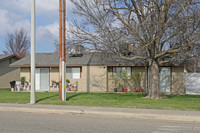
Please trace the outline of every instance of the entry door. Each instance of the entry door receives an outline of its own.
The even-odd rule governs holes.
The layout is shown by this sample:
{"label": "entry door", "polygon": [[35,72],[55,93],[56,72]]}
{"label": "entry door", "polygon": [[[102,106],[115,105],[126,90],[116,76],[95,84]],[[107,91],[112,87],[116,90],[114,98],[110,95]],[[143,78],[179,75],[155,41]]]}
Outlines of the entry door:
{"label": "entry door", "polygon": [[40,68],[36,68],[35,71],[36,75],[35,76],[35,84],[36,90],[40,90]]}
{"label": "entry door", "polygon": [[170,92],[171,84],[171,71],[170,67],[161,67],[160,72],[160,92],[165,92],[163,93],[167,92]]}
{"label": "entry door", "polygon": [[40,90],[49,90],[49,69],[47,68],[40,68]]}
{"label": "entry door", "polygon": [[47,90],[48,92],[49,88],[49,68],[36,68],[36,90]]}

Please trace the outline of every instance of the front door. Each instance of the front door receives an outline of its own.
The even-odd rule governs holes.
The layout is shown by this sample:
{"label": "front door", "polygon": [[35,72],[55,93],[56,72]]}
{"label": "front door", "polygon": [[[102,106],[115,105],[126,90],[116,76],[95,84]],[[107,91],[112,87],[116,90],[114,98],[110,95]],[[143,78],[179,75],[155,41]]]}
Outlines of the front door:
{"label": "front door", "polygon": [[170,92],[171,84],[171,68],[169,67],[161,67],[160,70],[160,92],[167,93],[165,92],[169,93]]}
{"label": "front door", "polygon": [[36,90],[40,90],[40,68],[36,68],[35,71],[36,75],[35,76],[35,84]]}
{"label": "front door", "polygon": [[48,91],[49,89],[49,68],[36,68],[36,90],[44,90]]}

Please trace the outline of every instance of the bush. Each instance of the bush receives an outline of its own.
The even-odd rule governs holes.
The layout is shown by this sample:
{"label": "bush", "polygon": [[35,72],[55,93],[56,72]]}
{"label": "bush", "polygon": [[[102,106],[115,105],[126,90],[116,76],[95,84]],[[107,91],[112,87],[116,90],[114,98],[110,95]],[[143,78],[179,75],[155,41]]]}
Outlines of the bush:
{"label": "bush", "polygon": [[21,77],[21,82],[25,82],[25,77]]}
{"label": "bush", "polygon": [[66,82],[70,83],[70,80],[68,79],[66,79]]}

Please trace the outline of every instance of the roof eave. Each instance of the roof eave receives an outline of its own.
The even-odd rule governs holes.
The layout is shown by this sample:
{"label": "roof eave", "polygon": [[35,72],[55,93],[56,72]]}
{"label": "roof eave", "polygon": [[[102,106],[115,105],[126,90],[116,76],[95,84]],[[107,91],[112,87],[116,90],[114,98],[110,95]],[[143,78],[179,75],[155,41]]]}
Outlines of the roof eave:
{"label": "roof eave", "polygon": [[[59,65],[36,65],[36,67],[59,67]],[[29,65],[9,65],[9,67],[26,67],[27,68],[31,66]]]}
{"label": "roof eave", "polygon": [[16,59],[22,59],[20,57],[14,54],[15,55],[10,55],[1,59],[0,60],[1,61],[14,57],[18,58]]}

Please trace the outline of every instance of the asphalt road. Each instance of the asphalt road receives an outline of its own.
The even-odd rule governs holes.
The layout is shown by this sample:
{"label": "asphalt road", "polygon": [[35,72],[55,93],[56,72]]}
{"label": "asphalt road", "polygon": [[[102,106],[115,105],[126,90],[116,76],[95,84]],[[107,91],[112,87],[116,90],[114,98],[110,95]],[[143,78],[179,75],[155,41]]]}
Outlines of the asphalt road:
{"label": "asphalt road", "polygon": [[152,120],[138,119],[123,117],[109,116],[111,117],[100,115],[91,115],[71,114],[67,115],[55,114],[48,114],[32,113],[12,112],[8,112],[0,111],[0,133],[200,133],[200,123],[194,122],[182,122],[172,121]]}

